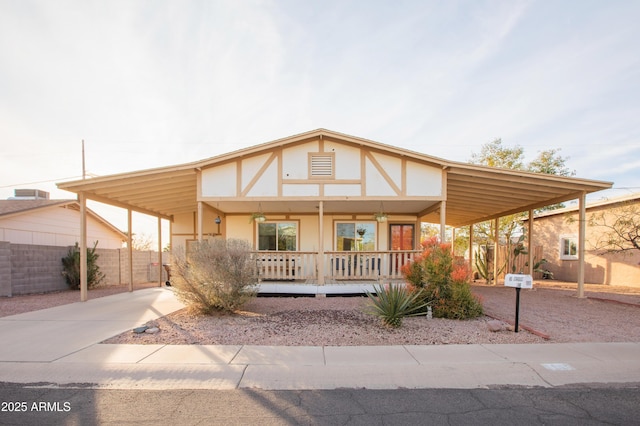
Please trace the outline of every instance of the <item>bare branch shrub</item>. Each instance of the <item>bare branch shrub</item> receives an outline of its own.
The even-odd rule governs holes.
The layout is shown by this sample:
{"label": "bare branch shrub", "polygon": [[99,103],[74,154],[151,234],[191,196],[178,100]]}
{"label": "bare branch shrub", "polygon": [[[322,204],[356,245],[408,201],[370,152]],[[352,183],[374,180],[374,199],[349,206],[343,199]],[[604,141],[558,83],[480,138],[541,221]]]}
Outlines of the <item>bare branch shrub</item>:
{"label": "bare branch shrub", "polygon": [[191,246],[188,254],[181,250],[174,254],[172,269],[175,273],[173,282],[178,298],[184,302],[188,307],[201,313],[210,314],[217,311],[234,311],[257,295],[257,281],[255,260],[252,254],[250,245],[245,240],[216,238],[210,241],[199,242]]}
{"label": "bare branch shrub", "polygon": [[628,203],[615,208],[593,214],[589,221],[589,225],[593,227],[599,227],[599,232],[596,241],[592,243],[594,249],[602,253],[621,253],[626,254],[640,249],[640,207],[638,204]]}

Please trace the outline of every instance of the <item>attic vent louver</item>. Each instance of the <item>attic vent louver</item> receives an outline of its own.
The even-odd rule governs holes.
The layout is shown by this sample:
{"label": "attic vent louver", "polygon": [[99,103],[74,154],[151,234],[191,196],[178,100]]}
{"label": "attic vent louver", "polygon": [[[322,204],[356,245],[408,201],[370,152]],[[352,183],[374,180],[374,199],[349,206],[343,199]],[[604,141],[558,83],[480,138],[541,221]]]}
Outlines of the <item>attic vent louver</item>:
{"label": "attic vent louver", "polygon": [[313,177],[327,177],[329,178],[333,176],[334,171],[333,169],[334,157],[331,152],[331,154],[312,154],[310,157],[310,175]]}

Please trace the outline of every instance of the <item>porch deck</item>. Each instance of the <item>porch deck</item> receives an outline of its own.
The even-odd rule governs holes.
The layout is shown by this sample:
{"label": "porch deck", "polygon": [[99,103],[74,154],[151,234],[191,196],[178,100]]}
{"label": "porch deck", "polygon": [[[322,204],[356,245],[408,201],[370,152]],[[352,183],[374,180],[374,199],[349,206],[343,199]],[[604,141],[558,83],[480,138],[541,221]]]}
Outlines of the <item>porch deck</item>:
{"label": "porch deck", "polygon": [[[302,280],[294,281],[289,280],[285,281],[263,281],[259,283],[259,288],[258,293],[261,295],[314,295],[318,297],[344,295],[364,295],[368,292],[375,292],[374,286],[381,283],[375,280],[344,280],[328,279],[324,285],[319,285],[317,279]],[[385,280],[383,284],[392,283],[396,284],[405,282],[399,279]]]}

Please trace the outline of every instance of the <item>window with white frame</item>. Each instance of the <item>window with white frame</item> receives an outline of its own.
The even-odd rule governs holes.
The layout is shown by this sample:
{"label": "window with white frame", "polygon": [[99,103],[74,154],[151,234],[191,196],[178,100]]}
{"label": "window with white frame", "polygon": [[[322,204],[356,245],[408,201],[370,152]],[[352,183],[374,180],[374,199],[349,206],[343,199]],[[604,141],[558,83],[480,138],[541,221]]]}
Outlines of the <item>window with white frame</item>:
{"label": "window with white frame", "polygon": [[297,228],[297,222],[265,222],[261,223],[258,223],[258,250],[273,251],[296,251],[298,243],[297,240],[298,235]]}
{"label": "window with white frame", "polygon": [[562,235],[560,238],[560,258],[563,260],[573,260],[578,259],[578,240],[577,236],[573,235]]}
{"label": "window with white frame", "polygon": [[376,222],[337,222],[335,229],[335,243],[337,251],[376,251]]}

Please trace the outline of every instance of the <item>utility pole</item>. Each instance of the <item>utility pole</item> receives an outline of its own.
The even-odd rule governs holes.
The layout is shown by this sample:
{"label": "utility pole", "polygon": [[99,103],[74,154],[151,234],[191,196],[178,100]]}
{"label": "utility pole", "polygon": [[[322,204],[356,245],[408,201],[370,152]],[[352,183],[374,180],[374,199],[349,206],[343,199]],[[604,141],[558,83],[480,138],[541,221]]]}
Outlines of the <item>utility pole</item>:
{"label": "utility pole", "polygon": [[82,179],[84,180],[86,177],[85,158],[85,151],[84,138],[82,141]]}

